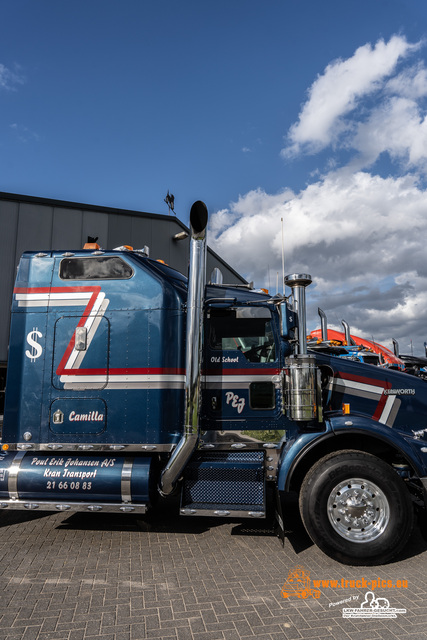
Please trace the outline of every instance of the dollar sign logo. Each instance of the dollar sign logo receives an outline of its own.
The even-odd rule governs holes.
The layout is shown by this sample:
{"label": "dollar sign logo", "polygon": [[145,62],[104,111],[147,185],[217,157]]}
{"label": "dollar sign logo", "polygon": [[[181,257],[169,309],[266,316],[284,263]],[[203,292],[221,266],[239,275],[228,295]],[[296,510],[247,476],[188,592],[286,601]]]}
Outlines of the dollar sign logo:
{"label": "dollar sign logo", "polygon": [[33,328],[33,330],[27,334],[27,341],[31,348],[31,350],[27,349],[25,353],[28,358],[33,362],[41,356],[43,350],[41,345],[37,342],[37,338],[42,338],[42,334],[37,328]]}

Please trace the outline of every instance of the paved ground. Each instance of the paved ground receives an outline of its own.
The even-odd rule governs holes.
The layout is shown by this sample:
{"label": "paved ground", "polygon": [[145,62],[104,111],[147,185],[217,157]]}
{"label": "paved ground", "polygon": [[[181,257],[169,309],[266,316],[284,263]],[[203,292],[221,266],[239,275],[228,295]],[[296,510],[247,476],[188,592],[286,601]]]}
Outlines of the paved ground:
{"label": "paved ground", "polygon": [[[372,569],[347,567],[331,560],[310,544],[301,529],[294,527],[283,547],[265,523],[251,522],[244,524],[222,520],[178,518],[168,513],[152,519],[124,515],[5,512],[0,512],[0,640],[130,640],[151,639],[194,640],[286,640],[332,638],[336,640],[427,639],[427,543],[417,529],[403,557],[389,565]],[[343,617],[344,607],[360,607],[368,588],[322,586],[319,598],[282,598],[281,590],[289,572],[300,564],[313,580],[408,580],[408,588],[375,588],[375,596],[388,598],[390,607],[407,610],[391,618],[348,619]]]}

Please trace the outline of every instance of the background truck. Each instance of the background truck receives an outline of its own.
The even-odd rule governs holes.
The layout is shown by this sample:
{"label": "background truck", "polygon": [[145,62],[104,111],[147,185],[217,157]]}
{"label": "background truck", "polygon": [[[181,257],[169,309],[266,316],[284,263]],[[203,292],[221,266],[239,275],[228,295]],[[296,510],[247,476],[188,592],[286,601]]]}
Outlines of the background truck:
{"label": "background truck", "polygon": [[390,560],[404,547],[412,531],[415,508],[424,509],[427,483],[427,385],[421,378],[307,349],[305,292],[312,279],[308,274],[293,274],[284,279],[292,294],[279,297],[218,283],[205,285],[207,207],[200,200],[192,206],[189,278],[135,250],[80,250],[24,253],[20,263],[13,297],[7,385],[0,462],[0,509],[111,511],[140,514],[180,493],[180,515],[249,518],[265,518],[268,494],[276,494],[276,517],[281,527],[288,516],[282,497],[297,492],[302,520],[310,537],[326,554],[350,564],[379,564]]}
{"label": "background truck", "polygon": [[342,320],[344,332],[328,329],[326,314],[319,307],[318,312],[321,322],[321,329],[316,329],[308,336],[310,349],[315,349],[332,352],[335,347],[337,351],[336,355],[345,358],[359,360],[368,364],[372,364],[397,369],[395,370],[405,371],[405,365],[396,352],[394,353],[386,347],[372,340],[368,340],[351,334],[349,325],[346,321]]}

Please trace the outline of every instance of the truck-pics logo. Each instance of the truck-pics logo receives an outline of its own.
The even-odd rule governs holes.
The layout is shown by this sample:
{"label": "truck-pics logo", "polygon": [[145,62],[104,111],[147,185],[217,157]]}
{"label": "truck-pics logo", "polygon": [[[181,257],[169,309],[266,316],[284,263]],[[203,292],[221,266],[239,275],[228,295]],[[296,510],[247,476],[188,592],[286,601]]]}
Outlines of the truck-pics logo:
{"label": "truck-pics logo", "polygon": [[[297,565],[290,571],[281,591],[281,595],[284,599],[295,597],[302,599],[312,598],[319,599],[322,593],[319,587],[336,589],[359,588],[377,589],[376,587],[392,589],[408,588],[408,581],[404,579],[393,581],[389,579],[382,579],[378,578],[370,580],[363,578],[347,579],[343,578],[339,580],[325,579],[310,579],[310,572],[304,569],[303,565]],[[365,594],[359,607],[352,608],[348,607],[343,609],[343,617],[348,618],[396,618],[398,614],[406,613],[406,609],[398,609],[391,607],[388,599],[383,597],[376,597],[373,590],[368,590]],[[329,603],[329,607],[345,604],[359,599],[359,593],[334,603]]]}
{"label": "truck-pics logo", "polygon": [[317,599],[321,596],[321,591],[316,589],[312,589],[310,585],[311,581],[309,572],[305,570],[303,566],[297,565],[294,569],[290,571],[281,591],[282,598],[288,598],[294,596],[303,599],[311,597]]}

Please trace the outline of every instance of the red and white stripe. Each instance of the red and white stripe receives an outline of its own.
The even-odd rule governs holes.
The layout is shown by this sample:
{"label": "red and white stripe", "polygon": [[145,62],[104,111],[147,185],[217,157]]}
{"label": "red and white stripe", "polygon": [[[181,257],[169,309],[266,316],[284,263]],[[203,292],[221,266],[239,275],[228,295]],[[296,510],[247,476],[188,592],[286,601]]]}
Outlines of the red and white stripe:
{"label": "red and white stripe", "polygon": [[[85,369],[81,367],[86,351],[76,351],[75,346],[75,337],[74,333],[55,371],[66,389],[82,390],[89,389],[183,389],[185,382],[185,370],[180,368],[115,368]],[[78,286],[70,287],[15,288],[14,292],[19,307],[47,307],[80,306],[85,307],[76,327],[87,327],[87,348],[91,344],[100,322],[108,306],[109,302],[100,286]],[[276,380],[281,371],[273,368],[261,369],[223,369],[218,376],[212,369],[202,377],[203,384],[210,388],[248,389],[251,382]]]}
{"label": "red and white stripe", "polygon": [[374,420],[391,427],[395,420],[401,402],[396,395],[385,395],[384,390],[391,388],[391,384],[385,380],[381,380],[348,374],[340,372],[329,383],[329,389],[333,392],[344,393],[351,396],[377,401],[377,406],[372,416]]}
{"label": "red and white stripe", "polygon": [[82,362],[108,306],[109,302],[100,286],[79,286],[69,287],[15,288],[14,293],[19,307],[44,307],[48,308],[68,306],[82,306],[83,310],[76,327],[85,327],[87,331],[87,350],[78,352],[75,348],[75,331],[55,371],[66,389],[80,390],[105,388],[110,389],[151,389],[162,388],[179,389],[184,387],[185,377],[185,371],[177,368],[102,368],[98,369],[82,368]]}
{"label": "red and white stripe", "polygon": [[[29,288],[15,288],[14,293],[19,307],[44,307],[48,308],[68,306],[83,306],[84,308],[76,327],[85,327],[87,331],[87,348],[90,345],[107,307],[109,302],[100,286],[78,286],[76,287],[51,287]],[[75,348],[75,334],[74,332],[57,368],[56,373],[67,387],[76,371],[79,370],[87,350],[78,352]],[[103,373],[103,380],[105,383],[107,374]],[[99,386],[99,380],[95,383]]]}

